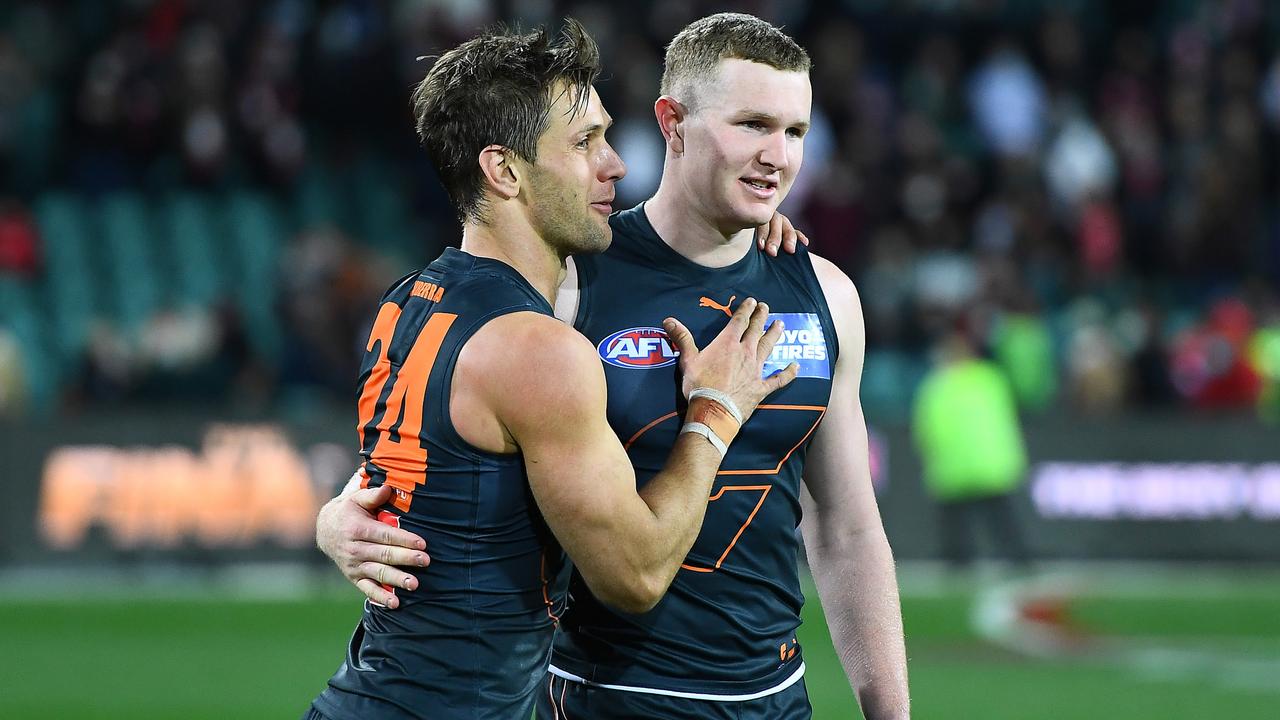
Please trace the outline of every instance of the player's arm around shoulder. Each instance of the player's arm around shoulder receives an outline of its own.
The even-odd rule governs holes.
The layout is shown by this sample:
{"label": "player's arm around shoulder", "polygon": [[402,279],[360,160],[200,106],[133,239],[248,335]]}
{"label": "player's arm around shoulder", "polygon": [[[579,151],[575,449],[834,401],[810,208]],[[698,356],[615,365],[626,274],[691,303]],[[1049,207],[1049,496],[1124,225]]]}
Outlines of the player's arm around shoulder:
{"label": "player's arm around shoulder", "polygon": [[[551,317],[520,313],[493,320],[469,341],[461,354],[456,372],[465,373],[464,382],[483,389],[482,402],[513,449],[521,451],[533,495],[548,524],[598,598],[627,612],[642,612],[653,606],[665,590],[664,573],[657,573],[643,546],[656,529],[653,513],[636,492],[634,472],[625,452],[606,420],[606,388],[603,367],[590,342],[572,328]],[[719,460],[709,443],[701,443],[691,451],[706,453],[712,466]],[[457,419],[459,379],[455,379],[452,415]]]}
{"label": "player's arm around shoulder", "polygon": [[893,556],[884,532],[871,481],[867,430],[859,398],[860,380],[865,354],[865,330],[858,294],[853,282],[831,262],[812,254],[814,269],[831,312],[840,348],[834,372],[828,409],[812,443],[806,460],[803,532],[806,550],[834,642],[852,687],[867,719],[909,718],[905,648]]}

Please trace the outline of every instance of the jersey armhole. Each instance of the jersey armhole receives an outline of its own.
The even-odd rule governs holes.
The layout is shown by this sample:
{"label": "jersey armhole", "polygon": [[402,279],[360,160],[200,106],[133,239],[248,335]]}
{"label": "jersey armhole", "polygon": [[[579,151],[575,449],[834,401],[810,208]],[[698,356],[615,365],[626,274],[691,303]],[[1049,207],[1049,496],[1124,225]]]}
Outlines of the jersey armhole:
{"label": "jersey armhole", "polygon": [[838,360],[840,349],[838,333],[834,321],[834,317],[824,291],[813,264],[812,258],[807,249],[801,250],[802,246],[798,246],[794,257],[799,261],[805,275],[811,282],[816,291],[814,299],[818,305],[820,319],[824,328],[824,336],[829,339],[831,361],[830,370],[834,377],[835,365]]}

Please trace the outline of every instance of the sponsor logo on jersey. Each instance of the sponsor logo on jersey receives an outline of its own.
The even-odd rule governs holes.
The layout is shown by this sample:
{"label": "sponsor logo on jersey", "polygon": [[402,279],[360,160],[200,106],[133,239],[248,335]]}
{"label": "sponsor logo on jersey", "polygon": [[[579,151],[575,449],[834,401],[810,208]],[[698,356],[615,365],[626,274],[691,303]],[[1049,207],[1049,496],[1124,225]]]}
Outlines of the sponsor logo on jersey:
{"label": "sponsor logo on jersey", "polygon": [[673,347],[664,330],[653,327],[635,327],[616,332],[603,339],[597,347],[600,357],[607,363],[617,367],[643,369],[659,368],[674,364],[678,358],[678,353]]}
{"label": "sponsor logo on jersey", "polygon": [[763,367],[763,376],[768,376],[783,369],[791,362],[796,362],[799,366],[798,378],[831,379],[829,355],[821,322],[816,313],[770,313],[766,326],[777,320],[783,320],[785,328],[781,338]]}
{"label": "sponsor logo on jersey", "polygon": [[699,297],[699,307],[711,308],[722,311],[728,316],[732,318],[732,304],[737,296],[733,294],[724,305],[721,304],[706,296]]}

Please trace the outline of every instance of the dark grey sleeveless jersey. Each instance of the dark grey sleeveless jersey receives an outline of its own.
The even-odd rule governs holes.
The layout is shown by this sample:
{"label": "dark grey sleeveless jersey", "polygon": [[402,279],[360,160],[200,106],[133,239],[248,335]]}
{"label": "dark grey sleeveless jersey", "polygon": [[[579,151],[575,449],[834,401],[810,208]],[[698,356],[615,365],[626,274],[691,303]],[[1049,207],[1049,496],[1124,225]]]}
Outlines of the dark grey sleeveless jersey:
{"label": "dark grey sleeveless jersey", "polygon": [[577,258],[581,296],[576,326],[595,344],[607,371],[609,423],[626,447],[641,486],[661,469],[678,432],[676,357],[660,325],[665,316],[677,317],[690,328],[700,346],[714,338],[739,302],[750,296],[769,304],[772,318],[784,319],[787,330],[765,370],[771,373],[793,361],[802,367],[798,379],[763,402],[733,443],[714,484],[702,531],[664,599],[649,613],[635,616],[615,611],[596,600],[575,572],[552,656],[553,672],[604,684],[719,696],[749,695],[771,689],[800,673],[803,660],[795,637],[803,601],[797,575],[800,482],[808,444],[827,407],[838,349],[830,313],[805,249],[773,259],[754,249],[730,267],[711,269],[694,264],[661,242],[640,207],[613,215],[614,244],[603,255]]}
{"label": "dark grey sleeveless jersey", "polygon": [[367,345],[359,385],[359,435],[371,485],[390,484],[396,489],[386,517],[424,538],[433,563],[416,573],[420,586],[416,592],[397,591],[402,606],[393,612],[367,602],[345,659],[314,705],[330,718],[423,718],[453,720],[528,718],[544,671],[563,588],[563,554],[535,508],[521,455],[499,455],[478,450],[460,438],[449,417],[450,385],[457,356],[465,341],[491,319],[512,312],[552,313],[550,305],[515,270],[501,262],[450,249],[423,271],[402,279],[385,295]]}

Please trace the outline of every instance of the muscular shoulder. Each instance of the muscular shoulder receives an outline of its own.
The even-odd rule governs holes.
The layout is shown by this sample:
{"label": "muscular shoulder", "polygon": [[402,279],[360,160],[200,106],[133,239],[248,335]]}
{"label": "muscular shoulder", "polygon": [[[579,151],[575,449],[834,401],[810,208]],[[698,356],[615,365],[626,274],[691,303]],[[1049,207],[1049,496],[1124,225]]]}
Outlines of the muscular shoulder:
{"label": "muscular shoulder", "polygon": [[491,358],[493,362],[509,370],[519,372],[523,368],[551,363],[564,367],[573,367],[590,362],[599,363],[591,344],[583,335],[564,322],[552,316],[533,312],[515,312],[495,318],[477,333],[476,337],[496,351]]}
{"label": "muscular shoulder", "polygon": [[501,316],[490,321],[469,340],[459,358],[457,371],[464,374],[464,381],[483,386],[483,394],[505,424],[523,420],[546,420],[549,413],[570,413],[585,400],[590,400],[597,387],[603,393],[603,369],[591,343],[573,328],[550,316],[529,312],[519,312]]}
{"label": "muscular shoulder", "polygon": [[860,307],[860,302],[856,288],[852,280],[836,265],[830,261],[810,252],[809,256],[812,262],[814,272],[825,297],[833,312],[837,312],[837,306],[843,308],[851,307],[856,308]]}
{"label": "muscular shoulder", "polygon": [[834,263],[810,253],[815,273],[831,313],[841,348],[839,366],[853,369],[860,374],[865,346],[865,331],[859,296],[852,280]]}

